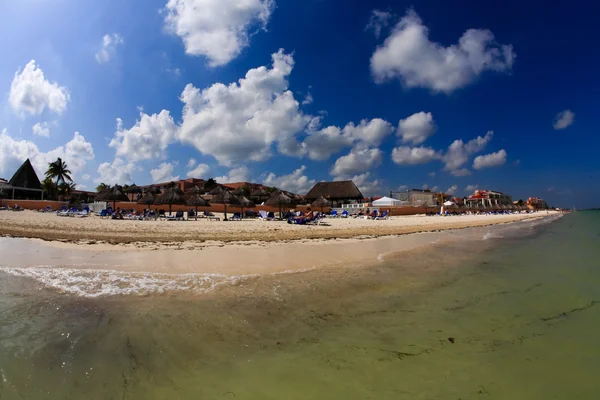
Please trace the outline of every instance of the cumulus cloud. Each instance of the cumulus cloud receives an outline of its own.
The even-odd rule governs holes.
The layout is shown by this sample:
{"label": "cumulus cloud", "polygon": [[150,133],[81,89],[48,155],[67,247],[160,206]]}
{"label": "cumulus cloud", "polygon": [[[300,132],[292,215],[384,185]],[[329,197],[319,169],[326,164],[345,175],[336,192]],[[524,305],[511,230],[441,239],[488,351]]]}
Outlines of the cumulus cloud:
{"label": "cumulus cloud", "polygon": [[511,45],[501,45],[495,42],[493,32],[483,29],[469,29],[459,39],[457,44],[446,47],[429,39],[429,31],[415,11],[409,10],[393,29],[382,45],[377,48],[371,58],[371,71],[377,83],[399,78],[406,88],[419,87],[428,88],[435,92],[450,93],[471,83],[484,71],[509,72],[516,56]]}
{"label": "cumulus cloud", "polygon": [[196,159],[194,158],[190,158],[187,164],[187,168],[193,168],[197,163]]}
{"label": "cumulus cloud", "polygon": [[18,114],[22,116],[26,114],[35,115],[39,115],[44,111],[46,107],[51,111],[60,114],[66,110],[67,104],[70,100],[70,94],[66,87],[61,86],[55,82],[50,82],[46,79],[42,70],[36,64],[35,60],[31,60],[22,71],[17,71],[14,76],[9,93],[9,103],[14,111]]}
{"label": "cumulus cloud", "polygon": [[179,176],[174,176],[173,173],[175,167],[175,163],[163,162],[156,168],[150,171],[151,176],[154,183],[159,183],[171,181],[175,181],[179,180]]}
{"label": "cumulus cloud", "polygon": [[370,31],[378,38],[383,30],[389,26],[395,17],[392,13],[384,11],[378,10],[372,10],[370,18],[365,30]]}
{"label": "cumulus cloud", "polygon": [[372,196],[380,193],[383,189],[383,182],[379,179],[372,176],[370,172],[366,172],[358,175],[350,176],[339,176],[334,178],[334,181],[352,180],[364,196]]}
{"label": "cumulus cloud", "polygon": [[81,178],[81,180],[85,181],[89,181],[87,180],[91,179],[91,176],[88,174],[83,174]]}
{"label": "cumulus cloud", "polygon": [[381,164],[383,152],[379,149],[352,149],[350,153],[337,159],[331,170],[331,175],[338,176],[363,173],[372,168],[378,167]]}
{"label": "cumulus cloud", "polygon": [[457,192],[458,188],[458,186],[456,185],[452,185],[452,186],[448,188],[445,192],[446,194],[453,195]]}
{"label": "cumulus cloud", "polygon": [[414,145],[418,145],[421,144],[435,132],[436,126],[431,113],[420,112],[411,115],[405,119],[400,120],[398,127],[397,133],[404,143],[410,143]]}
{"label": "cumulus cloud", "polygon": [[206,164],[199,164],[195,166],[195,168],[187,172],[187,177],[193,178],[197,178],[202,179],[207,178],[207,176],[210,171],[210,167]]}
{"label": "cumulus cloud", "polygon": [[442,157],[441,152],[437,151],[430,147],[416,147],[400,146],[392,149],[392,160],[399,165],[415,165],[428,163],[434,160],[438,160]]}
{"label": "cumulus cloud", "polygon": [[294,193],[299,194],[305,194],[316,184],[316,180],[308,178],[305,173],[307,167],[303,165],[291,173],[287,175],[278,176],[273,173],[268,174],[263,183],[265,185],[274,187]]}
{"label": "cumulus cloud", "polygon": [[158,114],[149,115],[142,112],[140,114],[140,118],[131,129],[124,129],[122,121],[119,117],[117,120],[117,129],[113,138],[109,144],[110,147],[115,148],[117,157],[124,157],[133,162],[151,159],[164,159],[165,155],[165,151],[168,146],[174,139],[178,128],[168,110],[163,110]]}
{"label": "cumulus cloud", "polygon": [[34,135],[45,137],[49,137],[50,131],[49,127],[47,122],[43,122],[41,123],[37,123],[32,127],[32,131]]}
{"label": "cumulus cloud", "polygon": [[29,158],[36,171],[39,176],[43,176],[47,169],[49,163],[54,161],[59,157],[63,159],[71,170],[74,178],[82,170],[88,161],[94,159],[94,153],[92,145],[79,132],[75,132],[73,138],[65,144],[47,152],[40,151],[36,144],[27,140],[16,140],[9,136],[5,129],[0,134],[0,175],[10,178],[10,174],[14,173],[19,166],[28,158]]}
{"label": "cumulus cloud", "polygon": [[227,183],[246,182],[250,181],[250,172],[248,168],[244,166],[240,166],[242,167],[233,168],[229,171],[227,175],[213,178],[219,183]]}
{"label": "cumulus cloud", "polygon": [[462,168],[464,164],[468,162],[470,156],[478,152],[482,151],[492,138],[493,136],[493,131],[488,131],[484,137],[480,136],[465,143],[462,139],[455,140],[449,147],[443,157],[443,161],[445,162],[445,170],[456,176],[465,176],[470,174],[470,172],[464,168]]}
{"label": "cumulus cloud", "polygon": [[238,56],[243,49],[249,45],[250,37],[255,28],[265,29],[269,19],[275,7],[275,0],[246,0],[241,2],[237,0],[169,0],[165,6],[166,15],[165,22],[168,29],[182,39],[185,47],[186,53],[190,55],[201,55],[206,57],[210,66],[214,67],[224,65]]}
{"label": "cumulus cloud", "polygon": [[307,105],[312,104],[314,100],[311,93],[307,93],[307,94],[302,102],[302,105]]}
{"label": "cumulus cloud", "polygon": [[436,172],[434,171],[432,171],[428,173],[429,178],[430,177],[434,177],[436,176]]}
{"label": "cumulus cloud", "polygon": [[477,170],[487,168],[493,167],[497,167],[505,164],[507,157],[507,152],[503,149],[496,152],[484,155],[477,156],[474,160],[473,164],[473,168]]}
{"label": "cumulus cloud", "polygon": [[470,193],[475,191],[478,190],[478,185],[471,184],[466,186],[465,190]]}
{"label": "cumulus cloud", "polygon": [[97,53],[95,54],[95,58],[98,63],[105,63],[109,61],[113,57],[116,52],[116,48],[124,43],[123,37],[116,33],[111,34],[107,34],[103,36],[101,46]]}
{"label": "cumulus cloud", "polygon": [[553,128],[556,130],[560,130],[565,129],[571,125],[574,121],[575,115],[572,111],[567,109],[567,110],[562,111],[557,114],[554,121]]}
{"label": "cumulus cloud", "polygon": [[99,165],[97,171],[99,176],[93,181],[98,184],[103,183],[108,185],[121,184],[129,184],[133,182],[132,175],[138,168],[136,166],[134,162],[127,162],[121,158],[116,157],[112,163],[106,162]]}

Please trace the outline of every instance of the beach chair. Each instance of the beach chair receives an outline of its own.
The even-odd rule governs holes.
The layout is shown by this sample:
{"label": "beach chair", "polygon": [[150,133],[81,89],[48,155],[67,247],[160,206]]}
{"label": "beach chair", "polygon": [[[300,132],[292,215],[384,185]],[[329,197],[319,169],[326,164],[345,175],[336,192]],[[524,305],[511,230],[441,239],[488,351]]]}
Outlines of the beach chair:
{"label": "beach chair", "polygon": [[265,221],[271,221],[275,219],[275,215],[271,212],[269,213],[265,212],[267,211],[261,210],[259,212],[259,219]]}
{"label": "beach chair", "polygon": [[206,210],[205,210],[203,214],[209,221],[211,220],[220,221],[220,218],[216,216],[210,212]]}
{"label": "beach chair", "polygon": [[347,210],[345,210],[341,213],[341,217],[344,218],[348,218],[349,214]]}
{"label": "beach chair", "polygon": [[168,221],[184,221],[184,215],[183,211],[177,211],[175,215],[176,216],[167,216],[166,219]]}
{"label": "beach chair", "polygon": [[241,219],[241,214],[239,212],[235,212],[230,219],[233,220],[237,221],[241,221],[242,217]]}
{"label": "beach chair", "polygon": [[340,217],[339,216],[337,212],[337,210],[332,210],[330,213],[329,217],[334,218]]}
{"label": "beach chair", "polygon": [[385,212],[380,215],[377,216],[372,219],[377,220],[385,220],[389,219],[388,213],[389,214],[387,210]]}

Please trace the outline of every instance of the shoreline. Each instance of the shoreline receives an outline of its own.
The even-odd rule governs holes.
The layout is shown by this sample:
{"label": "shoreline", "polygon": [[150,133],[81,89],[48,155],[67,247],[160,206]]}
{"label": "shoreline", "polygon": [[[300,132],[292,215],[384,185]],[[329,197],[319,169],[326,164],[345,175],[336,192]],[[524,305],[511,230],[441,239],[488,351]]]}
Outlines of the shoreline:
{"label": "shoreline", "polygon": [[524,220],[534,220],[558,214],[554,212],[548,214],[540,212],[531,214],[448,216],[413,216],[395,217],[381,221],[332,218],[326,219],[324,225],[314,226],[290,225],[281,221],[266,222],[254,220],[223,222],[201,220],[177,222],[173,221],[122,221],[106,220],[95,217],[80,218],[60,217],[50,214],[25,211],[20,213],[8,212],[0,212],[0,236],[17,238],[38,239],[54,244],[67,244],[75,246],[103,246],[117,248],[132,248],[136,250],[190,249],[213,246],[260,243],[316,241],[348,239],[366,239],[419,233],[480,227],[516,222]]}

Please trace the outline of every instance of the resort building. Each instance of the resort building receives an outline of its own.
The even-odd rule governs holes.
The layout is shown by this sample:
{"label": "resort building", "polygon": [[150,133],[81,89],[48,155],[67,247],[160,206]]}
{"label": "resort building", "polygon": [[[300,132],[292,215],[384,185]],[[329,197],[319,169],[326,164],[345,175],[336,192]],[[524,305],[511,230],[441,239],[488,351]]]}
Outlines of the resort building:
{"label": "resort building", "polygon": [[338,207],[344,204],[359,203],[364,197],[356,185],[351,181],[335,181],[331,182],[319,182],[306,194],[305,199],[309,204],[321,196],[332,202],[334,207]]}
{"label": "resort building", "polygon": [[529,197],[526,203],[529,208],[536,209],[548,209],[549,207],[545,200],[535,197]]}
{"label": "resort building", "polygon": [[512,197],[501,192],[489,190],[476,190],[472,195],[465,199],[465,205],[468,207],[476,207],[480,206],[489,207],[501,205],[513,205]]}
{"label": "resort building", "polygon": [[410,189],[406,191],[396,192],[390,192],[390,197],[401,201],[403,206],[420,206],[431,207],[436,205],[436,201],[434,193],[427,189],[424,190],[420,189]]}
{"label": "resort building", "polygon": [[36,200],[43,200],[43,196],[44,194],[41,183],[29,159],[27,159],[15,173],[9,181],[2,179],[0,181],[0,190],[4,197],[11,199]]}

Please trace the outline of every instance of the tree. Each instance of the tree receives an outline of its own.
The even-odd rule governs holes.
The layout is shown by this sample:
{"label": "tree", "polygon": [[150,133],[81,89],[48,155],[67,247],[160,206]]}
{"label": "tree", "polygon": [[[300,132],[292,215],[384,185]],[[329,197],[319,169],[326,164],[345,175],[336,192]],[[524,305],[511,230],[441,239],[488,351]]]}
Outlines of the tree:
{"label": "tree", "polygon": [[524,203],[525,202],[521,199],[519,199],[517,203],[519,206],[522,206]]}
{"label": "tree", "polygon": [[211,178],[209,178],[206,182],[204,186],[204,188],[206,191],[210,191],[211,190],[217,186],[217,183],[215,179]]}
{"label": "tree", "polygon": [[72,173],[68,168],[67,164],[59,157],[56,161],[49,163],[48,169],[45,175],[46,177],[51,179],[55,179],[55,183],[58,188],[60,183],[72,182],[71,173]]}
{"label": "tree", "polygon": [[50,177],[46,177],[41,183],[42,183],[42,188],[45,194],[45,198],[49,200],[56,200],[58,197],[58,188],[54,181]]}
{"label": "tree", "polygon": [[96,188],[97,193],[99,193],[108,188],[108,187],[109,186],[104,183],[100,183]]}
{"label": "tree", "polygon": [[76,184],[72,182],[64,182],[58,186],[58,193],[63,196],[67,198],[69,198],[74,190],[76,189]]}

